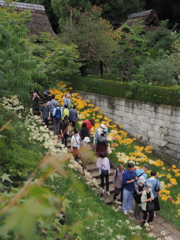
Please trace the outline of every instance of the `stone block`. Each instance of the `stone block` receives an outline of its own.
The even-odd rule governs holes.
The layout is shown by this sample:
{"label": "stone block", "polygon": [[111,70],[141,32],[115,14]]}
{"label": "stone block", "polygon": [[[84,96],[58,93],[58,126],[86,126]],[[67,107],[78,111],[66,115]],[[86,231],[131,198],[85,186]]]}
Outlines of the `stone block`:
{"label": "stone block", "polygon": [[171,124],[174,123],[179,123],[180,120],[179,117],[171,116]]}
{"label": "stone block", "polygon": [[180,240],[180,231],[176,230],[171,224],[167,223],[162,223],[161,225],[167,229],[168,231],[172,232],[175,236],[179,237]]}
{"label": "stone block", "polygon": [[165,231],[166,235],[169,235],[171,232],[162,225],[158,223],[154,225],[154,229],[158,231],[159,232]]}
{"label": "stone block", "polygon": [[174,235],[176,234],[171,234],[169,235],[172,239],[173,240],[179,240],[180,238],[180,233],[179,236]]}

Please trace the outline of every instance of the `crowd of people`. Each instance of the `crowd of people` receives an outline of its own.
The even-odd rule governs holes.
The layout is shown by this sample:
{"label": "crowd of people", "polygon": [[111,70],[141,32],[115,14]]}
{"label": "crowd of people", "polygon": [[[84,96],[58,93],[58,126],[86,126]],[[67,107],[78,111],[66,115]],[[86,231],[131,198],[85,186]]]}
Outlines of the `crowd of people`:
{"label": "crowd of people", "polygon": [[[134,163],[128,163],[128,169],[124,169],[123,164],[119,164],[117,169],[114,172],[113,178],[114,196],[114,201],[121,201],[122,205],[123,214],[128,215],[128,213],[134,213],[135,218],[138,220],[142,220],[142,227],[147,221],[150,225],[152,223],[154,218],[156,215],[156,211],[160,211],[160,207],[158,198],[158,194],[160,190],[160,182],[156,178],[156,172],[151,170],[150,175],[152,176],[148,179],[146,172],[150,170],[149,165],[145,164],[142,169],[134,170]],[[105,194],[104,185],[104,179],[106,182],[106,194],[110,196],[109,189],[109,184],[110,164],[109,160],[106,154],[101,153],[97,161],[97,167],[99,171],[101,182],[102,193]],[[133,200],[134,198],[135,206],[134,211],[132,210],[133,204]],[[119,196],[119,199],[116,198]]]}
{"label": "crowd of people", "polygon": [[[55,96],[50,94],[49,90],[45,90],[44,93],[45,99],[40,110],[38,102],[39,96],[35,91],[33,94],[34,109],[42,118],[44,123],[48,128],[49,124],[49,121],[52,121],[54,129],[54,135],[60,135],[63,144],[67,147],[69,133],[72,132],[71,143],[70,148],[73,153],[75,161],[78,161],[79,157],[79,150],[81,146],[89,146],[94,150],[97,157],[97,169],[98,167],[101,181],[101,188],[102,194],[110,195],[109,186],[110,162],[107,156],[108,154],[108,143],[107,139],[108,133],[108,127],[102,124],[97,128],[93,142],[91,144],[90,132],[95,123],[94,119],[88,119],[83,122],[80,131],[75,127],[78,120],[78,115],[75,104],[72,108],[70,94],[65,94],[63,99],[64,105],[60,107],[59,103],[55,100]],[[145,164],[141,170],[141,168],[134,170],[134,163],[128,163],[128,168],[125,170],[123,164],[119,164],[113,175],[114,201],[120,201],[122,204],[122,209],[124,214],[133,213],[137,220],[142,220],[142,226],[144,226],[145,222],[152,223],[157,211],[159,211],[160,207],[158,199],[158,194],[160,190],[160,182],[156,178],[156,172],[151,170],[150,174],[151,176],[149,179],[146,173],[150,169],[148,164]],[[133,202],[133,198],[135,203],[134,211],[132,210]]]}

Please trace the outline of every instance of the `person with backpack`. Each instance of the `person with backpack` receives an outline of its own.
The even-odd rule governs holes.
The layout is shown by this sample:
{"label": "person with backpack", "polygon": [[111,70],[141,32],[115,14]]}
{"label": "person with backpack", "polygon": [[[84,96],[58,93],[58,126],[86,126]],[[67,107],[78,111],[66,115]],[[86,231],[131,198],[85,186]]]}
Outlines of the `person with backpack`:
{"label": "person with backpack", "polygon": [[113,198],[115,202],[117,197],[120,193],[120,197],[119,201],[122,202],[123,196],[122,180],[122,175],[124,172],[124,168],[123,164],[119,164],[117,169],[114,171],[113,182],[114,191],[114,195]]}
{"label": "person with backpack", "polygon": [[69,124],[68,117],[64,117],[64,119],[61,123],[60,121],[60,129],[62,140],[62,144],[64,144],[66,148],[67,146],[68,137],[69,131]]}
{"label": "person with backpack", "polygon": [[66,93],[65,94],[63,99],[64,105],[67,105],[67,108],[70,109],[71,101],[70,96],[71,98],[71,95]]}
{"label": "person with backpack", "polygon": [[71,125],[74,129],[75,127],[75,125],[78,119],[78,113],[77,115],[76,105],[74,105],[72,110],[71,108],[69,111],[69,121],[73,124]]}
{"label": "person with backpack", "polygon": [[60,127],[61,115],[61,110],[59,106],[59,103],[57,103],[55,108],[53,110],[53,115],[52,113],[53,119],[54,133],[54,135],[59,135],[60,131]]}
{"label": "person with backpack", "polygon": [[104,129],[99,136],[98,134],[97,141],[95,149],[96,155],[99,157],[102,152],[106,154],[107,154],[107,148],[108,144],[106,136],[106,132]]}
{"label": "person with backpack", "polygon": [[53,116],[53,112],[56,107],[58,103],[57,99],[56,101],[55,99],[55,95],[52,95],[52,97],[51,101],[48,102],[50,108],[50,112],[52,120],[53,125],[54,124],[53,120],[54,114]]}
{"label": "person with backpack", "polygon": [[141,199],[142,193],[145,188],[145,185],[144,184],[146,180],[145,180],[144,176],[140,176],[138,179],[138,180],[134,185],[134,190],[133,197],[135,201],[135,207],[134,214],[136,219],[139,220],[140,220],[140,216],[141,208],[140,203],[141,205]]}
{"label": "person with backpack", "polygon": [[154,215],[155,217],[156,215],[156,211],[158,211],[160,210],[160,206],[158,197],[159,195],[159,191],[161,190],[160,183],[158,179],[156,179],[157,174],[156,171],[151,171],[150,175],[152,176],[148,179],[147,179],[146,183],[151,183],[152,185],[152,192],[154,196],[154,203],[155,207],[154,212],[155,210]]}

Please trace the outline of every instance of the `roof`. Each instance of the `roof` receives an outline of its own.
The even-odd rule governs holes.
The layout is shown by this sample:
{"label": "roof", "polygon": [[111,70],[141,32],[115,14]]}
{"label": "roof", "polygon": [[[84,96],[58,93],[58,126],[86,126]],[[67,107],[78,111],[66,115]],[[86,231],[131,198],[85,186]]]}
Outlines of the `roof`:
{"label": "roof", "polygon": [[150,31],[154,30],[161,25],[159,21],[158,16],[155,10],[153,9],[151,9],[146,11],[135,13],[133,13],[129,15],[127,20],[126,23],[129,26],[131,26],[135,23],[139,23],[138,22],[146,26],[144,29],[146,31]]}
{"label": "roof", "polygon": [[53,35],[55,35],[50,22],[47,16],[45,11],[45,7],[43,5],[33,4],[18,2],[13,2],[9,4],[6,4],[4,0],[0,0],[0,6],[3,7],[14,6],[16,11],[20,11],[29,10],[31,11],[31,17],[32,21],[30,21],[27,25],[27,26],[29,29],[31,34],[35,34],[35,35],[39,36],[41,32],[47,32]]}
{"label": "roof", "polygon": [[6,4],[4,0],[0,0],[0,6],[6,7],[11,6],[13,6],[19,10],[31,10],[40,11],[44,11],[45,13],[45,7],[43,5],[33,4],[18,2],[13,2],[9,4]]}

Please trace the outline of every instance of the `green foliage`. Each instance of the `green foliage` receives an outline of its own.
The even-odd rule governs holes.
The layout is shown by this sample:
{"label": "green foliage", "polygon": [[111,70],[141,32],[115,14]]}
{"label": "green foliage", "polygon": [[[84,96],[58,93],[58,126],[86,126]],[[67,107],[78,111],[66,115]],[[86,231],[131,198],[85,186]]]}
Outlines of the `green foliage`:
{"label": "green foliage", "polygon": [[167,51],[172,52],[173,48],[172,50],[174,40],[175,40],[172,34],[169,30],[161,28],[157,28],[157,30],[155,31],[150,31],[146,33],[147,40],[147,44],[148,48],[153,48],[157,50],[160,49],[164,49],[162,50]]}
{"label": "green foliage", "polygon": [[143,27],[144,26],[139,26],[139,24],[130,27],[125,24],[121,26],[121,28],[114,33],[114,37],[118,44],[115,48],[111,55],[110,68],[111,66],[111,72],[113,76],[116,76],[116,79],[125,82],[133,81],[134,80],[134,76],[137,72],[139,67],[146,57],[147,57],[148,53],[146,47],[146,40],[145,36],[141,34]]}
{"label": "green foliage", "polygon": [[14,95],[18,95],[23,99],[28,99],[29,95],[28,91],[29,91],[38,86],[37,84],[33,84],[31,80],[31,74],[36,71],[36,63],[32,61],[28,52],[24,44],[24,40],[27,36],[28,30],[25,24],[31,15],[24,12],[18,14],[1,8],[0,11],[0,49],[1,47],[0,54],[0,78],[1,84],[0,95],[6,95],[6,96],[14,94]]}
{"label": "green foliage", "polygon": [[110,23],[100,17],[101,13],[101,9],[95,6],[87,12],[81,12],[75,9],[73,13],[74,15],[74,20],[71,27],[69,25],[66,25],[63,32],[63,36],[66,42],[70,41],[77,44],[80,53],[80,57],[76,60],[85,64],[91,64],[95,62],[99,67],[99,62],[101,61],[104,67],[109,71],[109,67],[108,64],[110,57],[111,52],[114,46],[115,42],[112,37],[111,32],[112,34],[112,27]]}
{"label": "green foliage", "polygon": [[180,87],[175,86],[169,87],[164,87],[149,85],[144,85],[137,83],[126,83],[109,80],[97,79],[98,78],[88,77],[75,77],[70,80],[73,88],[75,90],[106,95],[113,97],[126,98],[128,98],[144,102],[147,102],[155,104],[161,104],[175,106],[180,106]]}
{"label": "green foliage", "polygon": [[40,38],[39,36],[38,39],[39,44],[36,43],[37,39],[36,37],[32,37],[28,43],[27,43],[32,54],[34,59],[37,63],[39,71],[43,72],[47,77],[48,78],[42,78],[38,80],[38,83],[46,87],[52,87],[57,84],[61,80],[67,80],[70,76],[75,74],[80,71],[79,70],[80,64],[73,61],[79,57],[79,55],[75,45],[73,44],[68,45],[64,44],[62,44],[59,37],[57,36],[55,37],[47,33],[42,33]]}
{"label": "green foliage", "polygon": [[139,71],[142,76],[140,82],[145,84],[149,84],[166,86],[171,85],[176,85],[177,83],[176,79],[174,78],[176,70],[176,69],[175,65],[171,59],[166,56],[163,57],[165,58],[158,58],[154,59],[148,58],[140,67]]}
{"label": "green foliage", "polygon": [[68,22],[69,20],[70,13],[70,9],[72,9],[74,15],[74,9],[78,9],[83,12],[88,10],[95,6],[102,8],[102,17],[112,22],[121,22],[125,20],[130,13],[132,13],[140,11],[143,9],[144,3],[146,1],[134,0],[127,1],[123,0],[106,1],[98,0],[83,0],[79,1],[75,0],[51,0],[52,6],[56,15],[60,18],[59,19],[60,28],[62,28],[64,24]]}

